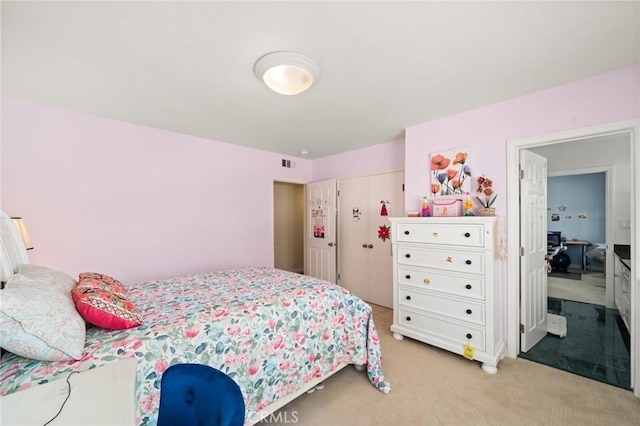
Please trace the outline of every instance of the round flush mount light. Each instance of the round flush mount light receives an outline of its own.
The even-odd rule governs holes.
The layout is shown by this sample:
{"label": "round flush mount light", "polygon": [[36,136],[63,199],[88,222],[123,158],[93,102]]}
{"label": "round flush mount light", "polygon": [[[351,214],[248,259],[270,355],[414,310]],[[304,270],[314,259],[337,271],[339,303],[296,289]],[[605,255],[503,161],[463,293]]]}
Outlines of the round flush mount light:
{"label": "round flush mount light", "polygon": [[285,95],[295,95],[303,92],[310,88],[313,83],[318,80],[319,72],[319,65],[312,59],[297,52],[279,51],[267,54],[258,59],[254,67],[254,71],[257,77],[261,80],[271,89],[278,93]]}

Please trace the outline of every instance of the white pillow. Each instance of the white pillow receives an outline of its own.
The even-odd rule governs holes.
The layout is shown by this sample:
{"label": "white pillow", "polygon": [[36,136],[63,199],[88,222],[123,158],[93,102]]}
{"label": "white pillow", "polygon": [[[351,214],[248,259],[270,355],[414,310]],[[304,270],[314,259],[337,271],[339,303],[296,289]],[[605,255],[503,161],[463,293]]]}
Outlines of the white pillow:
{"label": "white pillow", "polygon": [[15,273],[9,280],[5,288],[0,291],[0,347],[21,356],[44,361],[58,361],[80,359],[84,349],[86,329],[86,324],[75,308],[69,288],[76,281],[62,273],[43,267],[32,267],[36,265],[24,265],[25,274]]}
{"label": "white pillow", "polygon": [[31,264],[23,264],[16,267],[15,274],[5,287],[20,285],[36,285],[45,288],[50,288],[57,291],[65,293],[69,293],[77,286],[77,281],[73,278],[63,273],[48,267]]}

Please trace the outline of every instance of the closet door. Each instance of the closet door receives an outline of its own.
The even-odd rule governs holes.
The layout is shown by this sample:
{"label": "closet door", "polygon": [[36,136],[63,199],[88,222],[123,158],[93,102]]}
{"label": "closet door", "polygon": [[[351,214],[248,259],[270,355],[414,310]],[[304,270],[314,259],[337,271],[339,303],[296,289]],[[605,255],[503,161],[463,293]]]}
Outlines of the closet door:
{"label": "closet door", "polygon": [[367,219],[369,206],[368,189],[368,177],[358,177],[354,178],[342,179],[338,182],[339,187],[338,246],[338,256],[339,284],[365,301],[368,300],[368,287],[367,283],[368,259],[369,254],[366,245],[368,241],[368,223]]}
{"label": "closet door", "polygon": [[343,179],[339,180],[338,255],[339,284],[367,302],[391,308],[393,304],[392,258],[390,232],[389,216],[404,216],[404,198],[402,189],[404,176],[403,171],[376,175]]}
{"label": "closet door", "polygon": [[404,179],[404,172],[394,172],[390,173],[370,176],[368,180],[369,213],[368,222],[368,250],[368,302],[387,307],[392,308],[393,304],[393,279],[392,266],[393,262],[390,232],[391,225],[387,217],[404,216],[404,195],[402,190]]}

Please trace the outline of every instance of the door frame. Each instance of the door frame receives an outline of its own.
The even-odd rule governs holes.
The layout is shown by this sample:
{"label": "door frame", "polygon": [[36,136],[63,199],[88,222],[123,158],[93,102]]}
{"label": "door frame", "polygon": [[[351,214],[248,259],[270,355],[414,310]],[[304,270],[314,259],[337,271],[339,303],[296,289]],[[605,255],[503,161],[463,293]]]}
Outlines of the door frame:
{"label": "door frame", "polygon": [[303,253],[303,258],[302,271],[298,272],[304,275],[304,269],[306,265],[306,241],[305,237],[306,225],[306,217],[305,213],[306,203],[306,186],[304,182],[281,180],[273,180],[272,187],[272,211],[273,217],[272,222],[273,262],[274,268],[276,264],[276,252],[275,248],[279,235],[276,231],[276,209],[275,188],[277,184],[282,184],[295,185],[301,189],[302,193],[302,210],[301,214],[302,224],[302,241],[301,241]]}
{"label": "door frame", "polygon": [[637,267],[640,263],[640,253],[638,249],[640,241],[640,209],[635,207],[640,198],[640,185],[634,184],[640,177],[640,149],[638,149],[640,128],[639,119],[631,119],[611,123],[532,137],[507,140],[507,235],[516,237],[507,239],[507,251],[508,255],[507,266],[507,334],[507,355],[511,358],[516,358],[520,351],[519,339],[520,303],[519,254],[520,250],[519,179],[519,158],[520,150],[535,147],[614,134],[628,134],[630,147],[631,201],[631,307],[632,311],[630,343],[631,374],[630,381],[635,396],[640,397],[640,386],[634,386],[640,382],[640,356],[638,356],[638,345],[640,341],[640,299]]}
{"label": "door frame", "polygon": [[606,251],[605,274],[605,306],[609,308],[615,308],[613,291],[614,285],[614,273],[613,250],[614,244],[612,240],[613,230],[612,208],[613,204],[613,181],[612,177],[613,167],[609,166],[598,166],[576,169],[571,169],[548,173],[547,177],[571,176],[589,174],[604,173],[605,177],[605,193],[604,197],[605,209],[605,243],[607,247]]}

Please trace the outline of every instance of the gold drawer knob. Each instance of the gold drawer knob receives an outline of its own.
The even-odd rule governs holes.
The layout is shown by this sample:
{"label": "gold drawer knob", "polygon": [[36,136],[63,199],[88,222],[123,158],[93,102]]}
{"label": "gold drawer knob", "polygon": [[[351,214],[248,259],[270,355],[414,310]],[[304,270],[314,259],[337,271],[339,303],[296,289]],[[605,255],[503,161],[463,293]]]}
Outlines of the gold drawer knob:
{"label": "gold drawer knob", "polygon": [[436,238],[438,237],[438,232],[433,232],[432,235],[435,239]]}
{"label": "gold drawer knob", "polygon": [[426,277],[423,281],[425,285],[426,285],[430,284],[430,280],[427,278]]}

